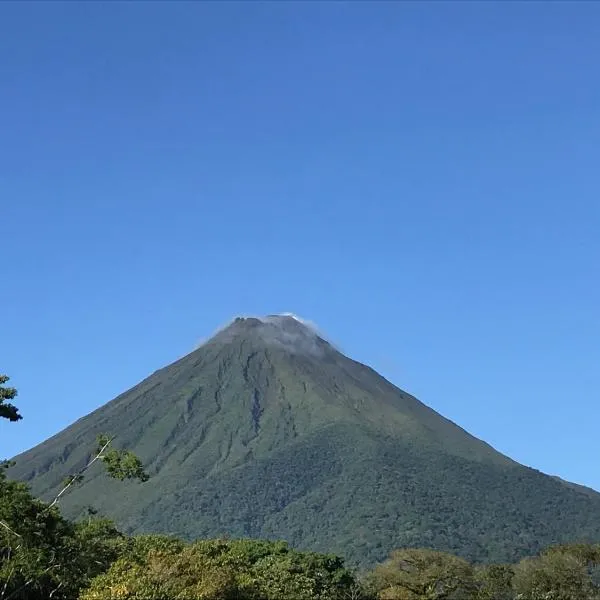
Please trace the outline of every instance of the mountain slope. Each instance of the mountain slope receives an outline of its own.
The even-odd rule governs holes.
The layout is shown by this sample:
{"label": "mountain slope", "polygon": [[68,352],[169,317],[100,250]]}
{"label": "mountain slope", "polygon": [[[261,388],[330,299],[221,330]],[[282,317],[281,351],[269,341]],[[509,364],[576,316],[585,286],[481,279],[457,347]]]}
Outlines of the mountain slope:
{"label": "mountain slope", "polygon": [[393,547],[418,545],[450,550],[476,560],[510,560],[553,542],[577,539],[600,540],[600,494],[579,489],[515,463],[379,376],[375,371],[342,355],[305,324],[290,316],[238,319],[194,352],[163,369],[42,444],[17,457],[11,476],[29,481],[35,493],[49,499],[66,476],[85,463],[97,432],[117,434],[119,443],[140,455],[153,479],[145,485],[114,484],[95,471],[61,503],[66,513],[75,517],[92,504],[129,531],[165,531],[188,537],[222,535],[282,538],[299,547],[340,553],[356,564],[366,564],[383,558]]}

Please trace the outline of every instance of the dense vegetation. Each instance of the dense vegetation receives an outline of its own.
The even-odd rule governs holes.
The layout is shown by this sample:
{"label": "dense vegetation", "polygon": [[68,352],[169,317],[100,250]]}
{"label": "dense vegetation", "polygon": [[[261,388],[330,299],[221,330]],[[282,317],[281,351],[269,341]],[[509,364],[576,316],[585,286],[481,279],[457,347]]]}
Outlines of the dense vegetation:
{"label": "dense vegetation", "polygon": [[[293,550],[284,542],[243,539],[209,539],[186,542],[175,537],[162,535],[125,536],[111,522],[94,516],[95,510],[88,506],[88,516],[74,523],[59,513],[59,501],[89,476],[93,466],[103,464],[103,475],[118,481],[131,480],[147,481],[148,477],[138,457],[129,450],[119,450],[112,445],[113,437],[100,435],[97,447],[80,469],[66,478],[61,489],[49,504],[36,499],[24,483],[7,480],[5,462],[0,470],[0,600],[37,600],[41,598],[92,600],[275,600],[291,598],[304,600],[600,600],[600,544],[575,544],[550,547],[537,556],[523,559],[515,564],[475,565],[455,555],[430,549],[395,549],[382,564],[362,573],[351,572],[338,556]],[[14,421],[16,406],[0,417]],[[11,400],[17,395],[11,388]],[[0,384],[0,393],[7,389]]]}
{"label": "dense vegetation", "polygon": [[6,385],[5,384],[9,381],[9,377],[5,375],[0,375],[0,418],[3,418],[13,422],[20,420],[22,418],[17,407],[8,400],[14,400],[17,395],[17,389]]}
{"label": "dense vegetation", "polygon": [[61,501],[62,513],[72,519],[83,517],[91,503],[127,534],[161,532],[189,540],[220,537],[284,539],[294,548],[342,555],[352,567],[367,568],[382,560],[395,548],[432,547],[478,562],[513,562],[553,544],[574,540],[600,542],[600,495],[585,488],[573,486],[513,462],[383,379],[376,372],[346,357],[290,319],[264,323],[256,319],[238,320],[203,346],[152,376],[44,443],[18,457],[8,476],[28,482],[35,495],[50,501],[61,487],[65,474],[76,472],[88,461],[90,440],[107,430],[142,459],[154,483],[150,486],[120,485],[105,478],[100,469],[93,472]]}
{"label": "dense vegetation", "polygon": [[512,565],[474,565],[454,555],[427,549],[402,549],[394,551],[386,561],[369,571],[358,574],[347,569],[342,559],[335,556],[292,550],[286,543],[243,539],[239,540],[217,539],[186,542],[173,537],[157,535],[124,536],[108,521],[90,516],[76,523],[63,519],[58,509],[33,498],[24,484],[8,481],[2,471],[0,484],[0,600],[37,600],[43,598],[62,600],[284,600],[291,598],[303,600],[600,600],[600,545],[557,546]]}

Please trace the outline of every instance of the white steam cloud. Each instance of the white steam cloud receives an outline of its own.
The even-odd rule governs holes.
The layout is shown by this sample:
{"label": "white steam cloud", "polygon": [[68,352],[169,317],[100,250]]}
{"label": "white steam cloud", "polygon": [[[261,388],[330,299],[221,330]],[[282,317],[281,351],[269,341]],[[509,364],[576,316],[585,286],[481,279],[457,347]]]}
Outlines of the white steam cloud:
{"label": "white steam cloud", "polygon": [[[265,325],[259,331],[261,337],[266,343],[283,347],[292,352],[310,354],[314,356],[322,356],[328,346],[335,347],[321,332],[315,323],[290,312],[276,314],[267,316],[244,315],[236,318],[249,319],[256,319]],[[234,319],[218,329],[210,336],[203,339],[196,345],[195,349],[199,348],[234,324],[236,319]]]}

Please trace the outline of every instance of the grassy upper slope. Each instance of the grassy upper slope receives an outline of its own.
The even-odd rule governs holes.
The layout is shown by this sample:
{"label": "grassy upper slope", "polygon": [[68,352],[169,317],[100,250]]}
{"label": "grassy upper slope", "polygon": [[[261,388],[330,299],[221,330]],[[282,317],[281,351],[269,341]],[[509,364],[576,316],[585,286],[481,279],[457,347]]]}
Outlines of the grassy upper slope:
{"label": "grassy upper slope", "polygon": [[198,350],[154,374],[129,391],[18,458],[10,475],[29,481],[35,493],[49,499],[66,475],[85,463],[97,432],[116,433],[118,442],[140,455],[153,479],[145,485],[114,484],[95,471],[61,504],[69,515],[78,515],[91,504],[130,531],[165,531],[188,537],[227,535],[286,539],[297,547],[340,553],[358,565],[382,559],[393,547],[428,546],[484,561],[512,560],[554,542],[581,539],[600,541],[600,494],[582,490],[515,463],[386,381],[371,369],[344,356],[291,317],[238,320]]}

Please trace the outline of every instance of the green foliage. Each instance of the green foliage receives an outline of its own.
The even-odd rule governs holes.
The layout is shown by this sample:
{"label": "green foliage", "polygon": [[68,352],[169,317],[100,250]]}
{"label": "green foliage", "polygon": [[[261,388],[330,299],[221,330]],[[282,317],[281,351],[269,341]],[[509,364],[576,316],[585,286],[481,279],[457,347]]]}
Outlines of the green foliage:
{"label": "green foliage", "polygon": [[[96,456],[74,475],[67,478],[62,489],[49,505],[33,497],[25,483],[7,480],[6,470],[15,465],[14,461],[0,461],[0,600],[36,600],[40,598],[53,598],[57,600],[70,600],[95,577],[106,570],[123,551],[125,539],[108,520],[91,518],[96,511],[90,508],[87,522],[73,523],[63,518],[58,512],[57,501],[72,485],[81,481],[85,472],[97,459],[106,460],[108,475],[119,480],[134,478],[144,481],[148,479],[138,458],[130,452],[112,449],[105,451],[113,439],[101,435]],[[0,416],[13,421],[21,418],[14,406],[3,401],[16,397],[16,390],[0,386]],[[5,384],[9,377],[0,375],[0,384]]]}
{"label": "green foliage", "polygon": [[139,458],[131,452],[126,450],[118,450],[110,446],[114,438],[106,435],[99,435],[97,439],[98,444],[95,455],[92,459],[75,474],[67,477],[63,482],[63,486],[48,507],[53,507],[60,500],[63,495],[71,489],[73,485],[81,483],[84,479],[85,474],[97,460],[104,462],[106,472],[110,478],[122,481],[126,479],[137,479],[142,482],[148,481],[148,477]]}
{"label": "green foliage", "polygon": [[0,472],[0,598],[15,600],[36,600],[40,598],[51,598],[59,600],[69,600],[76,596],[80,588],[105,569],[117,558],[122,538],[109,521],[90,521],[76,525],[61,517],[57,510],[34,498],[24,484],[7,480],[3,471]]}
{"label": "green foliage", "polygon": [[3,385],[8,382],[10,378],[5,375],[0,375],[0,418],[3,418],[13,422],[20,420],[22,418],[17,407],[8,401],[14,399],[17,395],[17,389]]}
{"label": "green foliage", "polygon": [[388,560],[374,569],[369,578],[369,587],[383,600],[475,600],[477,591],[473,568],[467,561],[446,553],[424,549],[408,549],[393,551]]}
{"label": "green foliage", "polygon": [[[125,539],[109,520],[92,518],[76,523],[64,519],[59,513],[55,501],[50,505],[33,497],[25,483],[7,480],[5,471],[6,462],[0,470],[0,600],[36,600],[40,598],[53,598],[57,600],[70,600],[96,576],[105,571],[125,549]],[[76,476],[66,485],[71,485]]]}
{"label": "green foliage", "polygon": [[82,593],[81,600],[102,600],[143,598],[147,600],[187,599],[222,600],[280,600],[286,598],[301,600],[341,600],[348,597],[356,583],[339,558],[290,550],[284,543],[247,540],[205,540],[185,545],[171,539],[157,537],[145,538],[134,539],[129,552],[114,563],[106,573],[96,578],[88,589]]}
{"label": "green foliage", "polygon": [[553,551],[545,553],[538,557],[524,559],[515,566],[514,571],[513,586],[519,600],[591,600],[600,598],[600,591],[592,582],[586,561],[578,553],[572,554],[567,551]]}
{"label": "green foliage", "polygon": [[106,573],[96,578],[88,589],[81,593],[81,600],[103,600],[144,598],[144,600],[191,599],[205,600],[232,599],[240,596],[232,570],[204,563],[198,559],[187,545],[179,548],[177,544],[159,543],[155,549],[144,539],[146,550],[143,554],[134,542],[130,553],[117,560]]}
{"label": "green foliage", "polygon": [[400,550],[393,552],[388,560],[374,569],[366,578],[366,583],[379,600],[596,600],[600,600],[600,583],[595,578],[595,570],[598,565],[600,549],[599,545],[581,544],[570,544],[550,547],[537,556],[524,559],[517,564],[473,566],[454,556],[429,550]]}
{"label": "green foliage", "polygon": [[126,479],[136,479],[142,482],[146,482],[149,478],[143,467],[141,460],[132,452],[128,450],[117,449],[113,447],[107,448],[111,443],[113,438],[106,435],[99,435],[97,439],[97,453],[105,466],[106,472],[111,478],[122,481]]}
{"label": "green foliage", "polygon": [[569,544],[559,544],[553,545],[545,549],[541,554],[543,556],[549,556],[557,554],[573,556],[581,562],[589,567],[600,564],[600,544],[571,543]]}
{"label": "green foliage", "polygon": [[184,541],[178,538],[171,536],[156,534],[147,534],[128,538],[128,543],[125,553],[127,557],[136,562],[143,562],[150,551],[152,552],[170,555],[180,553],[188,544]]}
{"label": "green foliage", "polygon": [[511,600],[515,597],[512,583],[514,570],[512,565],[499,565],[494,564],[476,567],[475,572],[475,577],[477,584],[477,600]]}
{"label": "green foliage", "polygon": [[245,539],[231,540],[201,540],[189,543],[172,536],[145,535],[128,538],[119,533],[111,522],[90,516],[76,523],[64,519],[54,507],[35,499],[25,484],[7,480],[3,468],[0,477],[0,600],[37,600],[41,598],[95,600],[281,600],[289,598],[300,600],[600,600],[600,587],[593,577],[600,558],[600,546],[580,543],[552,546],[536,557],[525,559],[514,565],[473,566],[463,559],[446,553],[425,549],[396,550],[360,582],[345,567],[342,559],[336,556],[293,550],[287,543]]}

